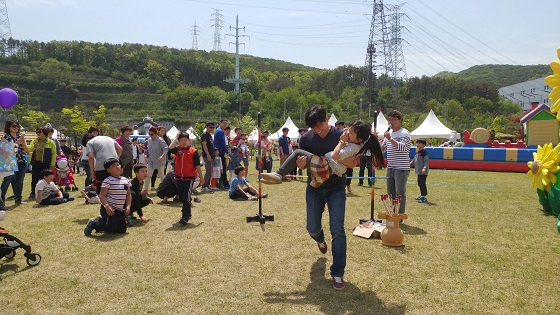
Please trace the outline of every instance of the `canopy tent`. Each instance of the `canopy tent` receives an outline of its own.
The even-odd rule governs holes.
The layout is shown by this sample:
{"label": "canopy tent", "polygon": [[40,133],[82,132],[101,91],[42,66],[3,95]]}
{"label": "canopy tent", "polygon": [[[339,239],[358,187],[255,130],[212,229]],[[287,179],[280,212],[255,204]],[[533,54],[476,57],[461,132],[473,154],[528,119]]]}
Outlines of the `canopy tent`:
{"label": "canopy tent", "polygon": [[299,135],[298,129],[300,129],[295,125],[290,117],[288,117],[286,121],[282,127],[275,133],[271,134],[268,138],[270,140],[278,140],[279,138],[283,133],[282,134],[282,129],[286,127],[289,129],[288,136],[291,140],[292,141],[298,140],[297,139]]}
{"label": "canopy tent", "polygon": [[[382,111],[379,111],[377,119],[377,127],[376,132],[377,130],[377,135],[383,135],[385,131],[387,131],[389,125],[387,120],[383,114]],[[372,133],[373,131],[374,124],[372,121]]]}
{"label": "canopy tent", "polygon": [[[175,138],[180,131],[174,126],[173,125],[167,133],[166,133],[168,138],[171,139],[175,139]],[[189,136],[190,138],[190,135]]]}
{"label": "canopy tent", "polygon": [[439,119],[437,118],[432,109],[431,109],[428,115],[422,124],[416,129],[410,133],[411,139],[428,138],[442,138],[449,139],[451,134],[452,130],[443,125]]}
{"label": "canopy tent", "polygon": [[250,133],[249,133],[248,137],[249,141],[253,142],[257,142],[258,140],[258,128],[256,128]]}
{"label": "canopy tent", "polygon": [[337,121],[338,121],[334,114],[335,113],[332,113],[328,121],[328,124],[332,126],[334,126]]}
{"label": "canopy tent", "polygon": [[193,127],[192,126],[190,127],[186,130],[186,132],[189,136],[189,139],[195,139],[196,137],[195,131]]}

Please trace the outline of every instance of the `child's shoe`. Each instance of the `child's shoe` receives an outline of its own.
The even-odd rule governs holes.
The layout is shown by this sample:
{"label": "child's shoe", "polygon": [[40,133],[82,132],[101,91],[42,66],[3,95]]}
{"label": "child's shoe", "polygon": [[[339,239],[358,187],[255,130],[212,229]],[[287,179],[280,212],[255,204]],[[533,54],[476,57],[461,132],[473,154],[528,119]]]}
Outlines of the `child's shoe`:
{"label": "child's shoe", "polygon": [[265,184],[281,184],[282,182],[282,177],[280,174],[276,173],[261,173],[260,175],[261,179],[260,181]]}
{"label": "child's shoe", "polygon": [[423,196],[419,196],[414,199],[417,200],[417,201],[421,199],[422,197]]}
{"label": "child's shoe", "polygon": [[150,220],[144,216],[142,216],[141,219],[143,223],[146,223]]}
{"label": "child's shoe", "polygon": [[427,198],[422,196],[418,201],[418,203],[425,203],[427,202]]}
{"label": "child's shoe", "polygon": [[89,236],[91,235],[93,230],[93,226],[96,221],[96,218],[91,218],[88,222],[84,230],[84,234],[85,236]]}
{"label": "child's shoe", "polygon": [[132,226],[134,225],[132,215],[127,215],[126,218],[126,222],[127,226]]}

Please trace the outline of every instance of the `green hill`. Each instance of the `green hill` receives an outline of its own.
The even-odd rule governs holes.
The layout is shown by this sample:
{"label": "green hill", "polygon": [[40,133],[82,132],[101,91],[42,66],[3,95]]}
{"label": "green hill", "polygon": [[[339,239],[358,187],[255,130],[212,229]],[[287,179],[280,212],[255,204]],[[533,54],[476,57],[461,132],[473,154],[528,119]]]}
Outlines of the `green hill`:
{"label": "green hill", "polygon": [[443,72],[437,74],[433,77],[442,77],[453,76],[461,80],[481,81],[495,84],[498,87],[502,87],[511,85],[547,76],[553,73],[548,65],[529,65],[525,66],[511,65],[477,65],[457,73]]}

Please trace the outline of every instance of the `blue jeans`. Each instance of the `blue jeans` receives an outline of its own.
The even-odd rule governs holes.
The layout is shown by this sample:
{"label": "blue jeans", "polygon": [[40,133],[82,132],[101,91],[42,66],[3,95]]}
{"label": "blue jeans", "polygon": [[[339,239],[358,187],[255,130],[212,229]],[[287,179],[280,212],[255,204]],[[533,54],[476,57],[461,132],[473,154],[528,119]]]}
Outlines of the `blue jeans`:
{"label": "blue jeans", "polygon": [[347,240],[344,227],[346,194],[344,185],[337,185],[325,188],[317,188],[307,185],[306,191],[307,215],[307,230],[309,234],[316,242],[321,243],[325,241],[325,237],[321,222],[323,213],[325,209],[325,203],[328,207],[330,228],[332,239],[331,245],[333,258],[333,263],[330,268],[332,277],[343,277],[346,263]]}
{"label": "blue jeans", "polygon": [[90,168],[89,163],[90,162],[86,159],[81,161],[81,165],[84,170],[85,174],[86,172],[86,177],[85,181],[84,186],[85,187],[89,186],[93,182],[92,171]]}
{"label": "blue jeans", "polygon": [[391,199],[393,199],[397,196],[401,196],[401,202],[399,210],[399,213],[405,213],[406,203],[406,185],[410,170],[400,170],[391,168],[387,168],[387,173],[386,171],[387,179],[387,191]]}
{"label": "blue jeans", "polygon": [[1,196],[2,201],[5,201],[7,191],[10,184],[12,185],[13,193],[15,200],[22,199],[22,195],[23,183],[27,166],[27,162],[18,163],[18,171],[14,172],[14,175],[8,176],[3,179],[1,186]]}

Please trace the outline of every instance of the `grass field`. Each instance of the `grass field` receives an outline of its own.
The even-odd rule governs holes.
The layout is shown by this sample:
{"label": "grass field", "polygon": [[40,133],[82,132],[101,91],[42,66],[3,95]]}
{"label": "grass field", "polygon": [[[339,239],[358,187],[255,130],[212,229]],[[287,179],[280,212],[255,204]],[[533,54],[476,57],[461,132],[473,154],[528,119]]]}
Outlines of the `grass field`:
{"label": "grass field", "polygon": [[[138,222],[124,235],[94,234],[85,238],[83,229],[88,219],[98,213],[98,205],[85,205],[81,197],[67,204],[33,209],[31,201],[15,207],[9,199],[6,221],[0,223],[12,234],[27,242],[44,258],[37,267],[27,267],[21,249],[13,260],[0,261],[0,303],[3,314],[559,314],[560,304],[557,293],[560,280],[558,235],[554,217],[543,212],[526,174],[432,170],[428,178],[429,204],[418,204],[413,199],[419,192],[414,174],[409,177],[407,211],[409,218],[402,227],[405,234],[404,247],[393,248],[382,245],[380,240],[358,238],[351,234],[359,219],[369,216],[370,190],[353,182],[353,194],[347,197],[346,227],[348,244],[348,258],[345,278],[348,287],[340,291],[332,289],[328,270],[332,261],[331,252],[323,256],[305,230],[304,182],[290,182],[274,186],[263,186],[270,198],[263,200],[263,212],[275,215],[276,220],[263,225],[245,222],[246,216],[258,213],[258,202],[235,202],[228,199],[225,191],[199,195],[203,202],[194,205],[192,223],[185,227],[179,225],[180,204],[163,205],[158,201],[144,210],[151,221],[144,225]],[[385,192],[385,180],[378,180],[376,192],[376,211],[381,211],[380,194]],[[25,189],[28,194],[30,176],[26,177]],[[83,185],[83,177],[76,176],[77,182]],[[323,221],[328,231],[327,217]]]}

